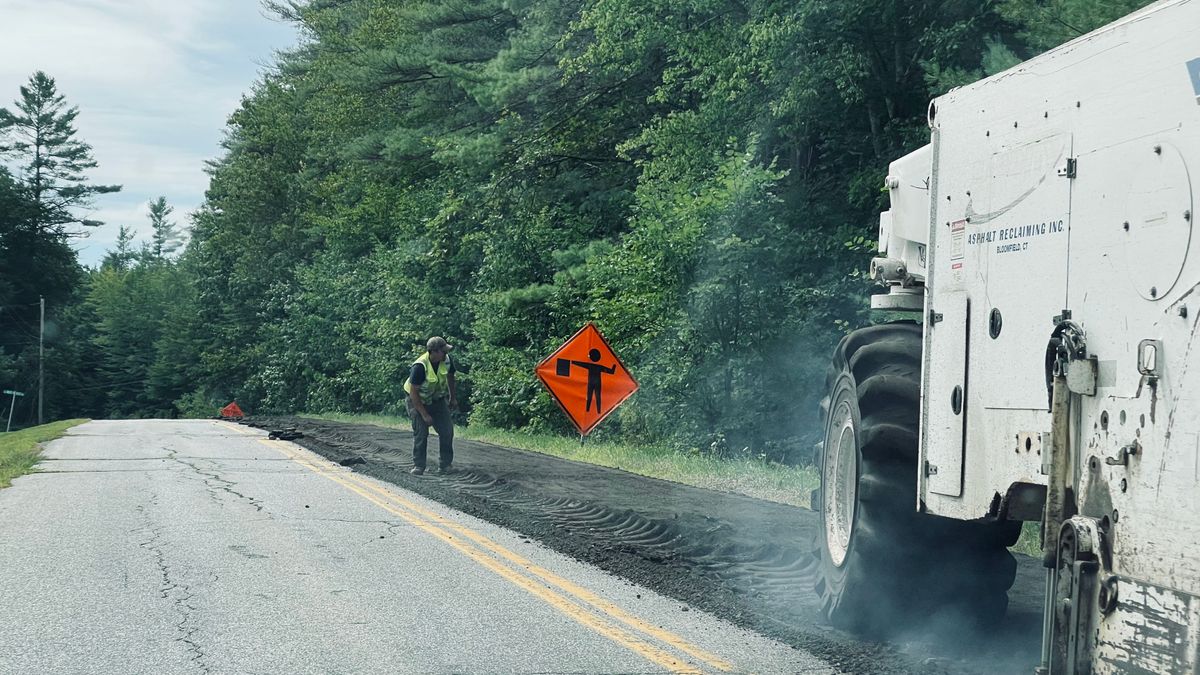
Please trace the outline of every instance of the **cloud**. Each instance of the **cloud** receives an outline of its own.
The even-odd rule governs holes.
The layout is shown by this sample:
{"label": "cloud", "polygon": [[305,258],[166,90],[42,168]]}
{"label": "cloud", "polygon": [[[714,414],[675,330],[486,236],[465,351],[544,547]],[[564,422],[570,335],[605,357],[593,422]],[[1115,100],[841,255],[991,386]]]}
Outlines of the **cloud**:
{"label": "cloud", "polygon": [[76,90],[116,88],[124,89],[132,79],[159,80],[177,66],[180,50],[173,48],[166,39],[121,16],[103,11],[102,3],[55,0],[10,0],[5,9],[5,37],[2,48],[5,58],[0,61],[0,75],[6,82],[28,76],[32,69],[41,69],[59,78],[60,83]]}
{"label": "cloud", "polygon": [[0,30],[0,106],[9,106],[33,72],[41,69],[56,79],[60,93],[81,110],[77,123],[79,138],[91,144],[99,167],[89,175],[96,183],[124,185],[122,193],[99,197],[93,217],[110,223],[79,242],[81,262],[95,265],[115,239],[118,225],[146,226],[144,202],[160,195],[166,196],[181,224],[187,224],[187,215],[201,204],[207,181],[203,162],[220,155],[219,143],[227,120],[275,52],[296,43],[295,29],[267,17],[255,0],[190,0],[184,3],[155,0],[1,0],[4,25]]}

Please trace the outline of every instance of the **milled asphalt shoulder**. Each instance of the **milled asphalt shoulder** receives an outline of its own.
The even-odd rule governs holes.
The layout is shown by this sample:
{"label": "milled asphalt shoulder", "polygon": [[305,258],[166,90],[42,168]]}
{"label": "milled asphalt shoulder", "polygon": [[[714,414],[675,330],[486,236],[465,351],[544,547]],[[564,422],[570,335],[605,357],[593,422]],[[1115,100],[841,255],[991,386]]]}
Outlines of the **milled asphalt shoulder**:
{"label": "milled asphalt shoulder", "polygon": [[292,444],[266,440],[266,433],[211,421],[87,422],[48,446],[39,473],[19,478],[0,497],[0,672],[264,672],[342,672],[833,672],[824,662],[546,549],[520,536],[390,485],[350,472]]}

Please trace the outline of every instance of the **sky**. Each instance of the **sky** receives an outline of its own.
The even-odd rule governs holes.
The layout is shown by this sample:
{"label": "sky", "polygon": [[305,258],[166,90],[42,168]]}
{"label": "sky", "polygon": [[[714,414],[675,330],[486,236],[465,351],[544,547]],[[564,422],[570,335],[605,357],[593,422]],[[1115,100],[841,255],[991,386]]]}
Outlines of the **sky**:
{"label": "sky", "polygon": [[99,166],[88,174],[93,183],[123,185],[121,192],[96,197],[90,217],[106,223],[75,243],[81,263],[94,267],[114,244],[121,223],[132,228],[136,241],[149,240],[148,202],[162,194],[175,209],[172,218],[183,228],[190,225],[190,213],[201,205],[208,180],[203,163],[219,156],[227,118],[274,60],[272,55],[297,43],[295,27],[276,19],[255,0],[0,0],[0,107],[12,108],[20,88],[37,69],[53,77],[68,105],[80,108],[77,138],[90,144]]}

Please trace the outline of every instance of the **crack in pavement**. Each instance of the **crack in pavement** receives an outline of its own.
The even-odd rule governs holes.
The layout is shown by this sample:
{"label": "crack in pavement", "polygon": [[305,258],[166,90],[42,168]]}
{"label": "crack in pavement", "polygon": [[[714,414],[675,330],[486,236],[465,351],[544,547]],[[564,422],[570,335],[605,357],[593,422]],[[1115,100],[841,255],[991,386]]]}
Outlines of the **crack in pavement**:
{"label": "crack in pavement", "polygon": [[397,536],[400,531],[407,529],[411,529],[415,526],[405,522],[387,521],[381,521],[386,525],[387,533],[379,536],[379,539],[383,539],[390,536]]}
{"label": "crack in pavement", "polygon": [[[200,643],[193,638],[200,630],[198,626],[193,625],[193,616],[199,609],[190,602],[195,597],[189,585],[174,579],[171,568],[166,561],[166,554],[163,544],[163,527],[154,523],[145,505],[138,505],[137,510],[146,524],[139,531],[149,534],[149,539],[139,542],[139,546],[152,554],[160,576],[159,594],[162,599],[170,601],[173,610],[178,616],[178,620],[175,624],[176,631],[182,635],[174,640],[183,643],[190,655],[189,661],[195,664],[204,674],[212,671],[205,661],[205,655]],[[158,493],[152,493],[147,503],[152,507],[158,507]]]}
{"label": "crack in pavement", "polygon": [[[140,547],[151,552],[160,575],[160,597],[171,602],[173,611],[179,616],[174,628],[179,635],[175,640],[185,646],[189,655],[189,662],[195,665],[203,673],[211,672],[212,668],[206,661],[206,654],[197,636],[201,629],[196,623],[196,615],[200,609],[193,601],[196,596],[190,585],[175,578],[167,562],[163,542],[164,525],[153,523],[146,505],[139,505],[137,509],[147,524],[139,531],[150,534],[148,539],[139,543]],[[198,462],[211,460],[206,458],[181,455],[171,448],[164,448],[168,454],[163,460],[169,460],[192,470],[184,473],[190,479],[193,475],[200,478],[209,497],[223,508],[227,505],[221,493],[233,496],[253,507],[257,512],[266,514],[265,520],[272,520],[274,515],[266,511],[261,501],[238,491],[235,482],[224,478],[214,469],[200,467]],[[158,507],[158,493],[152,493],[148,502],[148,507]],[[211,572],[211,581],[215,582],[219,577]],[[251,553],[252,557],[266,557]]]}
{"label": "crack in pavement", "polygon": [[114,473],[139,473],[137,474],[168,472],[174,470],[169,468],[161,469],[123,469],[101,470],[39,470],[34,472],[38,474],[91,474]]}
{"label": "crack in pavement", "polygon": [[213,470],[206,470],[199,467],[193,460],[199,461],[205,458],[180,457],[175,451],[168,448],[169,458],[174,461],[190,468],[197,474],[204,477],[204,482],[212,498],[223,507],[225,503],[220,499],[217,491],[221,491],[235,496],[250,503],[260,513],[265,510],[261,501],[232,489],[237,484],[222,477]]}
{"label": "crack in pavement", "polygon": [[61,457],[43,458],[39,461],[46,463],[79,461],[116,462],[164,461],[169,458],[166,456],[142,457]]}

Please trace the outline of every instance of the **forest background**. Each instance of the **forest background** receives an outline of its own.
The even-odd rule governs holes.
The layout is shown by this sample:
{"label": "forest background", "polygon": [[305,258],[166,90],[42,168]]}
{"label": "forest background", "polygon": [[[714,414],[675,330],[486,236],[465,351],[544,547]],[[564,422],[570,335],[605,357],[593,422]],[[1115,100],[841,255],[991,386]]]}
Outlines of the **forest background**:
{"label": "forest background", "polygon": [[[115,186],[93,185],[85,175],[96,163],[72,124],[77,114],[49,76],[38,71],[0,116],[0,382],[28,394],[16,404],[14,427],[38,423],[39,365],[44,371],[44,419],[209,416],[234,398],[250,413],[402,412],[406,370],[429,335],[444,335],[456,348],[463,424],[568,434],[570,426],[534,377],[533,367],[587,321],[595,322],[641,384],[641,390],[597,430],[599,436],[718,455],[803,463],[820,430],[816,414],[830,352],[842,334],[867,323],[870,286],[864,274],[874,248],[887,164],[927,142],[926,105],[940,93],[995,73],[1148,4],[1145,0],[312,0],[268,3],[269,9],[297,26],[302,40],[252,87],[228,122],[223,155],[210,161],[206,203],[181,227],[163,199],[152,204],[153,241],[134,243],[128,229],[96,269],[80,266],[71,242],[96,224],[79,215]],[[40,297],[47,303],[43,354],[39,357]]]}

